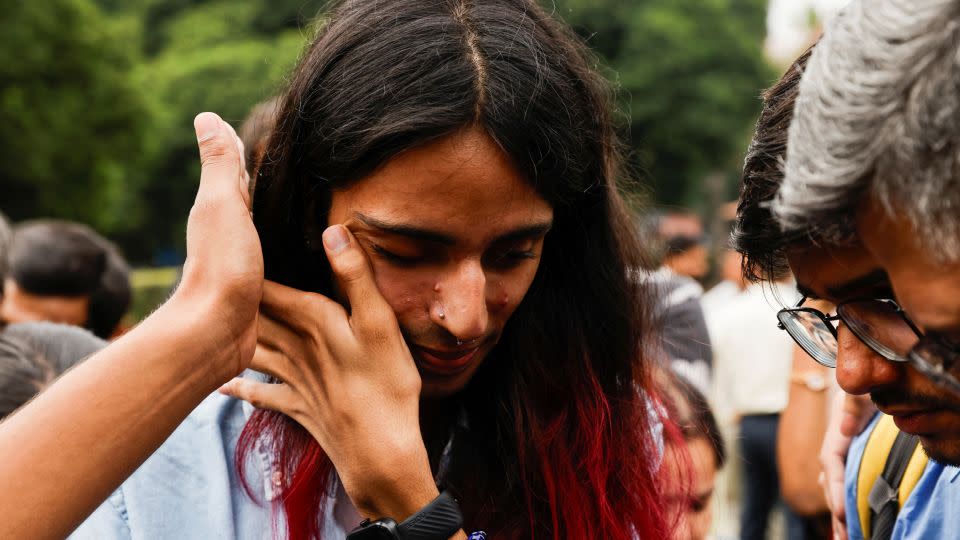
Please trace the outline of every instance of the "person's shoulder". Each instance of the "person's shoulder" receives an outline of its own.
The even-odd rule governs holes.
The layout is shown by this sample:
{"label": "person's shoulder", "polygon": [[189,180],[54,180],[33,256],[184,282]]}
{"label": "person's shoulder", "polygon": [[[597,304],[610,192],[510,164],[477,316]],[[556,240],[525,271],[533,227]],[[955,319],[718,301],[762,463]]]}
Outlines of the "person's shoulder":
{"label": "person's shoulder", "polygon": [[[225,531],[237,531],[240,524],[257,534],[270,529],[269,506],[249,497],[242,484],[235,463],[236,446],[248,416],[241,401],[216,393],[207,397],[166,440],[81,527],[73,538],[180,537],[228,538],[237,536]],[[266,473],[254,463],[245,465],[249,486],[259,496]]]}
{"label": "person's shoulder", "polygon": [[902,507],[897,519],[897,528],[902,532],[901,537],[923,539],[960,538],[960,524],[950,512],[960,504],[960,468],[930,460],[926,465],[921,477]]}

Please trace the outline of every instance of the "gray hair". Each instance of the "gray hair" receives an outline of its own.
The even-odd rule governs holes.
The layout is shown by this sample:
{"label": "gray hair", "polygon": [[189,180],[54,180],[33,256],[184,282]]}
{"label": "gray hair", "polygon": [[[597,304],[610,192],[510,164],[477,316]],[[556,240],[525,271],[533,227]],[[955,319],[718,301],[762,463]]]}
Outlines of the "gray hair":
{"label": "gray hair", "polygon": [[923,242],[935,241],[938,254],[950,260],[960,259],[960,16],[960,0],[854,0],[834,19],[814,51],[803,77],[789,133],[784,181],[771,207],[785,232],[805,231],[829,240],[837,240],[853,232],[853,216],[863,196],[873,196],[892,216],[894,209],[908,218]]}

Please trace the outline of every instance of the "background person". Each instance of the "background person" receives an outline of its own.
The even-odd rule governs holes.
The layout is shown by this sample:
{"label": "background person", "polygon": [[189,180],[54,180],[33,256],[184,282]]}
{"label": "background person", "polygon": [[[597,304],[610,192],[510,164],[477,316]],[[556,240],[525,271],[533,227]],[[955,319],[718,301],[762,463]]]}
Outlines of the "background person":
{"label": "background person", "polygon": [[[700,255],[696,252],[686,253],[675,252],[682,245],[684,251],[701,241],[695,235],[700,229],[699,220],[688,214],[662,216],[654,213],[641,219],[639,227],[642,237],[647,238],[647,249],[656,269],[643,274],[643,280],[656,294],[655,324],[659,334],[658,349],[655,353],[664,357],[672,369],[694,384],[703,392],[708,392],[712,379],[712,349],[703,310],[700,301],[704,290],[699,282],[691,276],[678,272],[678,270],[697,268]],[[706,265],[706,248],[701,251]]]}
{"label": "background person", "polygon": [[0,319],[10,322],[49,321],[82,326],[86,325],[89,315],[90,297],[99,286],[106,264],[107,256],[101,244],[94,239],[94,232],[84,225],[61,221],[39,221],[19,224],[15,229],[7,258],[9,271],[4,283],[4,296],[0,311]]}
{"label": "background person", "polygon": [[75,325],[90,329],[101,338],[107,339],[113,336],[130,305],[132,294],[129,266],[114,244],[85,225],[71,222],[54,220],[39,220],[16,224],[7,258],[9,273],[4,282],[5,295],[0,307],[0,319],[10,322],[20,322],[45,320]]}
{"label": "background person", "polygon": [[245,150],[245,162],[250,170],[248,172],[252,175],[260,162],[260,157],[265,149],[268,140],[274,128],[281,103],[281,97],[275,96],[259,103],[253,107],[237,131]]}
{"label": "background person", "polygon": [[727,458],[725,444],[706,398],[696,387],[681,376],[665,374],[663,378],[663,395],[666,414],[676,425],[679,437],[667,436],[662,468],[670,475],[667,479],[668,487],[665,494],[668,504],[679,516],[679,523],[672,537],[677,540],[703,540],[709,537],[714,515],[713,501],[717,472],[724,467]]}
{"label": "background person", "polygon": [[[788,263],[795,272],[799,288],[807,297],[822,298],[839,305],[840,323],[836,329],[820,315],[818,340],[797,339],[820,362],[837,363],[837,379],[845,390],[862,392],[865,384],[876,402],[889,403],[891,398],[932,402],[930,392],[936,385],[911,371],[902,361],[891,361],[876,343],[887,342],[892,335],[902,335],[897,316],[869,323],[879,332],[875,338],[865,337],[857,310],[846,311],[843,303],[854,300],[857,306],[890,306],[889,300],[862,300],[866,298],[892,299],[893,294],[890,282],[855,235],[843,234],[845,240],[839,241],[837,233],[844,229],[835,222],[823,221],[808,224],[805,230],[783,234],[768,205],[785,180],[778,167],[767,170],[758,167],[755,174],[744,174],[744,189],[740,211],[737,239],[747,258],[749,274],[756,276],[766,275]],[[874,427],[856,443],[848,456],[849,439],[840,435],[839,425],[846,424],[845,433],[855,433],[858,414],[832,417],[822,453],[826,471],[826,493],[835,517],[834,534],[846,538],[848,526],[852,538],[868,532],[868,511],[858,507],[857,493],[865,493],[869,488],[858,486],[862,461],[877,461],[874,446],[865,444],[868,436],[873,439]],[[919,537],[949,537],[943,517],[934,508],[951,507],[955,498],[951,471],[931,462],[921,467],[922,477],[898,497],[899,510],[886,534],[901,535],[908,529]],[[755,140],[758,155],[774,160],[786,151],[783,134],[795,108],[787,105],[779,109],[786,114],[762,117]],[[796,95],[796,83],[785,93],[785,99],[793,100]],[[845,460],[847,467],[845,474],[836,474]],[[764,145],[763,140],[779,141],[772,147]],[[868,477],[865,486],[872,486],[877,481]],[[864,42],[863,35],[853,39],[858,45]],[[880,468],[888,454],[881,454]],[[811,75],[812,59],[806,77]],[[798,101],[797,114],[802,110]]]}
{"label": "background person", "polygon": [[103,339],[111,339],[123,332],[122,323],[124,317],[129,310],[132,301],[133,291],[131,281],[131,271],[127,262],[116,246],[104,238],[97,235],[97,239],[106,254],[106,264],[98,286],[90,295],[88,309],[88,318],[85,326],[97,336]]}
{"label": "background person", "polygon": [[[939,509],[956,506],[955,496],[940,479],[956,475],[951,465],[960,464],[960,441],[956,373],[951,372],[957,356],[956,333],[960,319],[960,303],[956,302],[960,231],[956,212],[958,180],[954,164],[960,135],[955,121],[958,36],[952,23],[959,13],[956,2],[883,2],[866,4],[851,2],[828,32],[801,85],[795,120],[791,126],[786,173],[773,208],[786,233],[809,229],[839,245],[854,245],[862,253],[863,265],[847,277],[882,284],[879,296],[889,302],[866,304],[848,310],[847,322],[874,343],[895,343],[891,349],[873,347],[875,354],[864,359],[859,369],[847,369],[849,363],[838,357],[838,380],[847,392],[869,395],[880,410],[891,414],[901,431],[917,435],[927,455],[941,463],[928,464],[913,495],[897,516],[897,523],[917,523],[911,527],[918,534],[957,536],[951,520],[941,515]],[[875,334],[855,325],[855,314],[878,313],[883,324],[867,319]],[[851,446],[847,472],[865,450],[863,435]],[[865,523],[847,518],[850,534],[867,533]],[[848,490],[847,513],[857,492]],[[875,84],[862,84],[869,77]]]}
{"label": "background person", "polygon": [[88,356],[100,350],[106,343],[85,330],[73,326],[43,322],[34,322],[8,325],[0,330],[0,421],[26,403],[50,384],[60,375]]}
{"label": "background person", "polygon": [[[956,61],[959,34],[950,22],[960,8],[955,2],[926,1],[916,4],[885,0],[877,4],[851,3],[840,15],[814,53],[800,87],[795,120],[791,125],[786,170],[773,209],[785,232],[811,231],[851,253],[861,252],[861,265],[850,269],[850,278],[860,278],[859,288],[874,288],[893,303],[874,303],[845,312],[874,316],[874,309],[889,309],[893,315],[882,320],[885,331],[878,340],[903,339],[887,357],[909,362],[888,362],[879,353],[863,372],[838,368],[838,380],[849,393],[870,393],[881,410],[897,413],[912,400],[943,406],[945,416],[960,403],[960,397],[944,388],[957,380],[949,371],[956,349],[951,334],[955,318],[960,321],[960,303],[952,301],[960,280],[954,278],[960,251],[960,224],[954,211],[957,177],[954,171],[954,149],[960,145],[960,125],[945,121],[956,107],[954,76],[960,69]],[[930,455],[949,463],[960,462],[960,432],[945,421],[934,426],[925,423],[921,439]],[[887,26],[893,12],[916,10],[908,25],[895,31]],[[854,104],[863,109],[856,122],[836,122]],[[881,77],[884,84],[868,87],[847,82],[858,77]],[[814,134],[825,120],[839,128],[822,138]],[[926,348],[938,339],[937,347],[910,350],[922,341]],[[826,277],[811,274],[811,282],[822,283]],[[842,59],[831,58],[831,51],[844,51]],[[905,428],[908,424],[902,414],[893,414]],[[945,374],[926,368],[933,361]],[[909,424],[910,431],[921,427],[919,421]],[[862,335],[871,328],[852,327]],[[875,61],[884,57],[882,69]]]}
{"label": "background person", "polygon": [[[725,309],[721,310],[710,333],[714,349],[714,402],[721,417],[736,428],[742,474],[740,536],[744,540],[765,538],[772,511],[780,500],[776,442],[781,413],[787,404],[793,342],[771,322],[777,316],[776,298],[790,299],[796,294],[790,276],[786,275],[774,282],[752,284],[744,293],[728,303]],[[801,525],[793,513],[785,509],[788,538],[802,538]]]}

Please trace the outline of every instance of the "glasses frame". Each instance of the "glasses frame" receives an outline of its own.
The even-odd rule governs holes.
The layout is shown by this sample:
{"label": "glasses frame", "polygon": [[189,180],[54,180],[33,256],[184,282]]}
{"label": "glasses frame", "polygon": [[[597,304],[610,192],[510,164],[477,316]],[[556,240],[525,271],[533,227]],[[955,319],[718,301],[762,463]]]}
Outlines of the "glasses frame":
{"label": "glasses frame", "polygon": [[[828,315],[815,308],[802,306],[809,297],[803,296],[794,307],[781,309],[777,312],[778,328],[786,332],[814,361],[831,368],[836,367],[822,362],[813,354],[804,347],[801,340],[791,332],[781,319],[782,314],[808,313],[817,317],[831,332],[835,340],[839,338],[837,328],[832,323],[836,321],[842,321],[857,338],[873,352],[890,362],[908,364],[937,384],[960,394],[960,381],[944,368],[945,361],[941,359],[939,363],[932,362],[928,357],[935,355],[945,358],[950,358],[950,366],[960,358],[960,351],[948,344],[936,334],[926,335],[913,322],[895,300],[888,298],[855,298],[837,304],[835,315]],[[905,356],[901,356],[871,336],[863,334],[857,330],[857,324],[848,323],[849,317],[844,315],[845,306],[859,302],[883,302],[894,308],[894,312],[914,333],[918,339]]]}

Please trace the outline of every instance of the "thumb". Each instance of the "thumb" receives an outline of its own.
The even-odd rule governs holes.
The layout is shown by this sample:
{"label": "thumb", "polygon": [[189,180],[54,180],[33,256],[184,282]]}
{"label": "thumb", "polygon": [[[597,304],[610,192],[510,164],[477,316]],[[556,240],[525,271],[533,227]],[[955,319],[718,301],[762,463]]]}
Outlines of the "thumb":
{"label": "thumb", "polygon": [[242,198],[246,191],[246,175],[243,168],[241,144],[231,128],[217,114],[205,112],[195,116],[194,123],[198,143],[201,165],[201,179],[197,197],[198,200],[208,200],[226,196],[231,197],[239,192]]}
{"label": "thumb", "polygon": [[348,229],[342,225],[332,225],[325,230],[322,237],[327,256],[335,278],[349,305],[350,317],[354,324],[366,328],[383,328],[393,317],[392,311],[380,293],[375,281],[370,264],[365,253]]}

